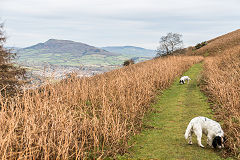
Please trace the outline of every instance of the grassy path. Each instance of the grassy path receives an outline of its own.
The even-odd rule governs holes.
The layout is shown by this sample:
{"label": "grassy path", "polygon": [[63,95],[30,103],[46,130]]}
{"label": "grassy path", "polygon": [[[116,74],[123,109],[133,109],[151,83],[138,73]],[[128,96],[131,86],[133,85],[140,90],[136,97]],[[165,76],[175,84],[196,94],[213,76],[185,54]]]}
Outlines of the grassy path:
{"label": "grassy path", "polygon": [[184,133],[187,126],[189,122],[193,117],[200,116],[204,116],[212,118],[211,111],[208,104],[205,96],[201,93],[197,84],[197,80],[199,75],[202,68],[201,64],[196,64],[183,75],[188,75],[192,80],[189,84],[179,85],[177,79],[174,83],[170,88],[164,91],[162,95],[158,97],[158,101],[153,105],[153,112],[149,113],[144,120],[144,124],[145,128],[140,134],[133,137],[130,142],[134,144],[134,147],[131,148],[129,153],[120,159],[181,159],[208,160],[221,159],[217,152],[212,149],[206,145],[206,136],[203,136],[202,143],[206,148],[203,149],[197,146],[196,140],[196,136],[193,136],[193,145],[188,145],[184,138]]}

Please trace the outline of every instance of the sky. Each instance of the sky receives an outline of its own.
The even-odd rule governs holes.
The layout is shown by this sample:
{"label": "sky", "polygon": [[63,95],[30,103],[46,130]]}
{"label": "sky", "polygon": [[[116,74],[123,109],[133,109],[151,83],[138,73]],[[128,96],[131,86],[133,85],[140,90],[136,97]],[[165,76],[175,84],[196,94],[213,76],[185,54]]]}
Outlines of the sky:
{"label": "sky", "polygon": [[58,39],[71,40],[88,44],[96,47],[113,46],[121,46],[128,45],[142,47],[156,50],[160,37],[165,35],[170,32],[182,34],[183,36],[184,47],[195,45],[200,42],[205,41],[240,28],[240,0],[0,0],[0,22],[4,22],[6,34],[8,38],[5,46],[26,47],[39,43],[44,42],[51,38]]}

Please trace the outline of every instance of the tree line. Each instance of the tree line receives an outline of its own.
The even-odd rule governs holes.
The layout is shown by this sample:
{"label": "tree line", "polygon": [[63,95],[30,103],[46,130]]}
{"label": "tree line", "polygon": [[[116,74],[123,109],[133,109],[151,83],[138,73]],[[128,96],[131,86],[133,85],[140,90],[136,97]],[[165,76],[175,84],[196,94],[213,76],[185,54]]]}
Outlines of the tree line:
{"label": "tree line", "polygon": [[0,23],[0,86],[1,96],[11,96],[15,94],[21,87],[24,83],[25,73],[26,73],[25,69],[20,67],[16,64],[13,63],[12,60],[15,59],[16,55],[15,53],[11,52],[11,50],[4,47],[4,45],[6,41],[6,37],[3,23]]}

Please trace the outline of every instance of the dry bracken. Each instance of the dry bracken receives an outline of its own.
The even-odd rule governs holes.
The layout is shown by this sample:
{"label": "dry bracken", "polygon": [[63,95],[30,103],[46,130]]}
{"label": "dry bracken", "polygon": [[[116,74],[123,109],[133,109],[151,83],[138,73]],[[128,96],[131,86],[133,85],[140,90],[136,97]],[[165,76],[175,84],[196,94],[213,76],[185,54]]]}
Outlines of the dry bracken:
{"label": "dry bracken", "polygon": [[209,57],[205,59],[205,66],[203,78],[204,82],[203,89],[207,93],[210,100],[215,103],[214,108],[216,116],[219,120],[223,122],[223,128],[226,134],[227,138],[227,152],[229,152],[240,158],[240,46],[236,46],[226,50],[221,54],[217,56],[213,57]]}
{"label": "dry bracken", "polygon": [[218,37],[211,40],[207,41],[207,45],[204,46],[199,49],[193,51],[191,50],[192,48],[190,47],[186,54],[189,55],[195,55],[212,56],[218,56],[218,55],[223,53],[226,49],[230,49],[240,44],[240,29],[237,30]]}
{"label": "dry bracken", "polygon": [[48,84],[40,88],[31,90],[27,90],[21,95],[15,97],[9,98],[0,97],[0,125],[1,129],[0,136],[0,159],[66,159],[103,158],[107,156],[115,156],[116,154],[123,153],[128,149],[127,141],[131,135],[137,132],[141,127],[143,117],[154,97],[157,90],[162,90],[170,86],[176,77],[180,75],[195,63],[199,62],[204,58],[195,56],[174,56],[163,58],[147,61],[102,74],[91,77],[78,78],[75,76],[55,84]]}

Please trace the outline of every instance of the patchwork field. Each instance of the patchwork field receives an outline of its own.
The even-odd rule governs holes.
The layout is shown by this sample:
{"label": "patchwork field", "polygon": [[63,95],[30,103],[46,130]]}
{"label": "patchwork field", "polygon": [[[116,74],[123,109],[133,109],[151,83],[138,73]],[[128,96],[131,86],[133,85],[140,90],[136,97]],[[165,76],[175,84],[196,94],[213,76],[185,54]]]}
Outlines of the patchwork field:
{"label": "patchwork field", "polygon": [[[75,56],[70,53],[64,53],[58,54],[54,53],[38,54],[34,54],[34,50],[33,52],[25,52],[20,54],[19,57],[18,62],[23,63],[23,64],[27,62],[28,63],[42,64],[46,63],[54,65],[58,65],[77,66],[83,66],[81,65],[88,66],[101,66],[118,65],[122,65],[124,61],[132,57],[130,56],[109,56],[96,54],[90,55]],[[145,61],[147,58],[146,56],[146,58]]]}

